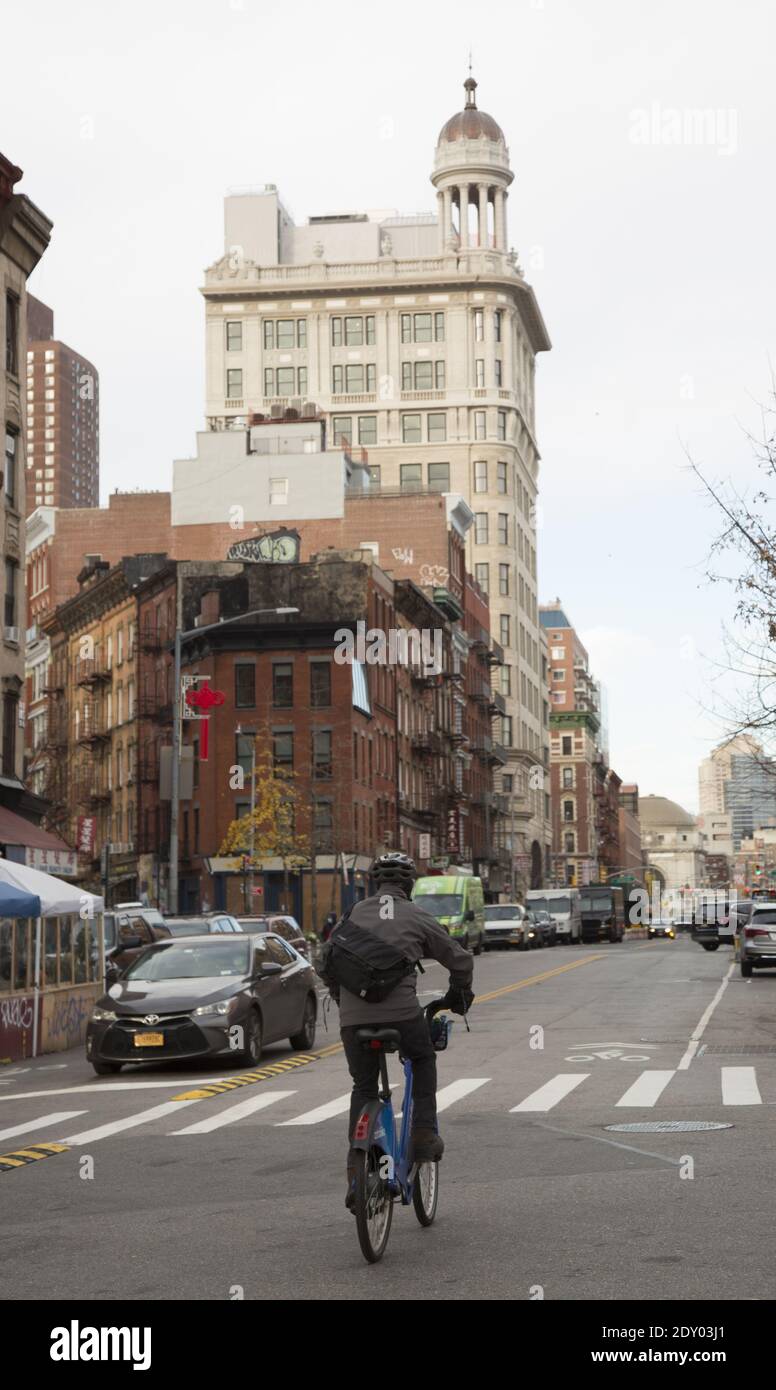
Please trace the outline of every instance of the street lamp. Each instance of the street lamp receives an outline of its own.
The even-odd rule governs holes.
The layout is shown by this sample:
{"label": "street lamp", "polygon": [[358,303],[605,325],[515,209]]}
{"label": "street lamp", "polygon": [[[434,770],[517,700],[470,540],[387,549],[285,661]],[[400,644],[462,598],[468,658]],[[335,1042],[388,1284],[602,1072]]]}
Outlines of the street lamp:
{"label": "street lamp", "polygon": [[179,882],[179,866],[178,862],[179,844],[180,768],[182,721],[180,682],[181,684],[181,648],[184,641],[231,624],[267,614],[278,616],[298,613],[299,609],[295,607],[281,607],[255,610],[186,631],[176,625],[174,649],[173,726],[171,781],[171,802],[168,899],[170,911],[175,915],[178,910]]}

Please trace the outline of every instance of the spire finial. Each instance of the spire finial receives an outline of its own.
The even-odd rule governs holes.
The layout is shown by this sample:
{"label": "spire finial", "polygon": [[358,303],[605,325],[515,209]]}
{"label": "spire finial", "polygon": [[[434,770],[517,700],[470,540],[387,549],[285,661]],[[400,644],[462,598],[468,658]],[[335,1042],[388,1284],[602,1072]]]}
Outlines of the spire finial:
{"label": "spire finial", "polygon": [[475,94],[477,86],[477,82],[472,75],[472,53],[470,47],[469,54],[469,74],[464,84],[466,95],[466,101],[465,105],[466,109],[476,109],[476,101]]}

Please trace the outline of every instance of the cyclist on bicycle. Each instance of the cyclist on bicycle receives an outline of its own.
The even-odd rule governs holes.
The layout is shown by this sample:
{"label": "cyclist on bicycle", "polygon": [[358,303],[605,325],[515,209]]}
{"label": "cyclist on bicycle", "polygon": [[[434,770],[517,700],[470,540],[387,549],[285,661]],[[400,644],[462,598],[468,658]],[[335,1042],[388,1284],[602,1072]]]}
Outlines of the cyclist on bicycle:
{"label": "cyclist on bicycle", "polygon": [[[356,1040],[357,1029],[367,1026],[393,1027],[401,1034],[401,1053],[413,1062],[413,1159],[418,1162],[437,1161],[445,1148],[437,1129],[436,1096],[436,1054],[431,1042],[428,1025],[416,995],[416,973],[413,969],[380,1003],[370,1003],[323,977],[340,1009],[341,1036],[353,1084],[350,1112],[349,1140],[365,1104],[378,1096],[379,1057],[375,1050],[365,1050]],[[349,920],[390,944],[414,964],[424,958],[434,958],[450,971],[450,985],[443,1004],[454,1013],[465,1014],[472,1002],[473,961],[469,953],[450,936],[435,918],[409,900],[417,872],[414,861],[403,853],[380,854],[369,870],[377,886],[377,894],[358,903],[351,911]],[[348,1166],[348,1188],[349,1194],[353,1170],[349,1153]]]}

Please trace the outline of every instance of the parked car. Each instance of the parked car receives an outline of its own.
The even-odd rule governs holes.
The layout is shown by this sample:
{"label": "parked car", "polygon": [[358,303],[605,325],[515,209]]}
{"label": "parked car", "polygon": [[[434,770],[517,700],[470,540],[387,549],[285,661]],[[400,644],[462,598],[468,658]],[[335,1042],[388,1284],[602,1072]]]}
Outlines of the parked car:
{"label": "parked car", "polygon": [[268,914],[253,916],[240,916],[236,920],[243,931],[265,931],[274,933],[280,936],[304,957],[308,957],[309,951],[308,943],[301,927],[295,918],[289,914]]}
{"label": "parked car", "polygon": [[673,922],[669,919],[655,918],[648,925],[648,939],[660,937],[675,939],[676,934]]}
{"label": "parked car", "polygon": [[557,944],[557,924],[554,917],[545,909],[529,911],[528,916],[533,919],[540,938],[541,946],[553,946]]}
{"label": "parked car", "polygon": [[217,914],[165,917],[160,930],[162,934],[174,937],[241,932],[243,929],[236,918],[224,913]]}
{"label": "parked car", "polygon": [[744,921],[740,935],[739,955],[741,975],[746,978],[751,977],[755,968],[776,967],[776,900],[754,900],[752,904],[748,921]]}
{"label": "parked car", "polygon": [[522,902],[486,902],[484,910],[485,934],[484,951],[491,951],[497,947],[516,947],[518,951],[525,951],[539,944],[537,929],[525,909]]}
{"label": "parked car", "polygon": [[741,939],[743,935],[743,930],[751,915],[753,904],[752,900],[740,900],[735,903],[730,912],[730,923],[733,930],[734,961],[740,961]]}
{"label": "parked car", "polygon": [[97,1002],[87,1025],[86,1056],[98,1075],[117,1073],[125,1063],[165,1063],[175,1059],[222,1055],[255,1066],[265,1045],[288,1037],[292,1047],[307,1051],[314,1045],[317,1019],[316,977],[312,967],[276,934],[212,934],[157,941],[143,950]]}

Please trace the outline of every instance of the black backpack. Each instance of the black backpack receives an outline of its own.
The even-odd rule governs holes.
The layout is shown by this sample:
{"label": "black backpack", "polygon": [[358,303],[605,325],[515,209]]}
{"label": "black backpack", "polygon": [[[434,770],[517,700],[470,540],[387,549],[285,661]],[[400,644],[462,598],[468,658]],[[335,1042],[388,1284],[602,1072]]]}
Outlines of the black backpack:
{"label": "black backpack", "polygon": [[348,911],[325,945],[318,973],[326,985],[344,989],[369,1003],[381,1003],[408,974],[413,973],[416,967],[389,942],[385,942],[367,929],[349,921],[350,911]]}

